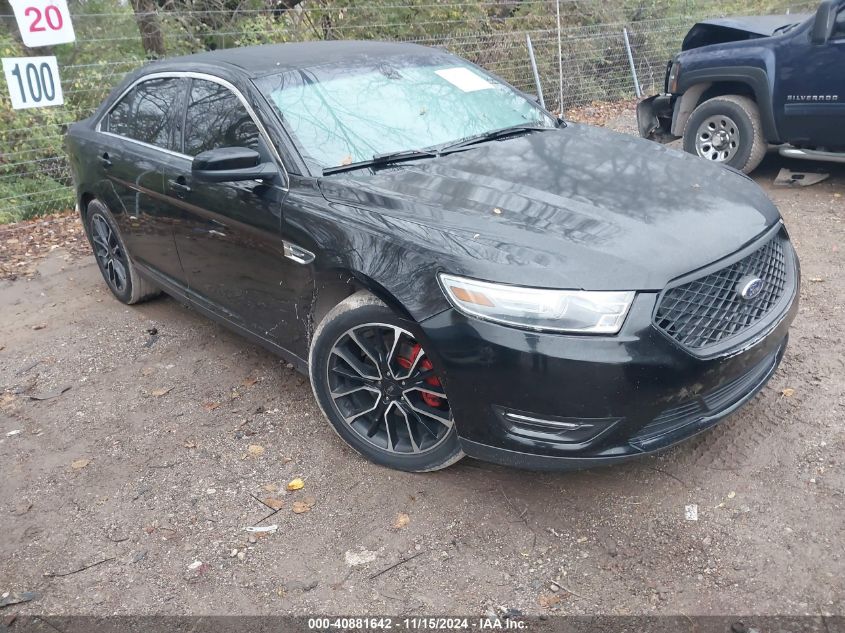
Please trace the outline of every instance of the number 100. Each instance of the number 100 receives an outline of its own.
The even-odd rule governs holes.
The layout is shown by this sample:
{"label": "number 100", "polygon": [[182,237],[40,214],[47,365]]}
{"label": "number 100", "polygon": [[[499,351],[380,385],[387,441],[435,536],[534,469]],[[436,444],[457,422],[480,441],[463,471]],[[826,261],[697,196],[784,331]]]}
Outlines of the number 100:
{"label": "number 100", "polygon": [[[52,101],[56,96],[54,80],[52,70],[47,62],[42,62],[39,67],[32,63],[25,64],[23,74],[19,63],[15,65],[11,73],[17,80],[22,100],[27,104],[27,95],[33,102],[38,103],[43,100]],[[27,89],[25,89],[24,79],[25,80]]]}

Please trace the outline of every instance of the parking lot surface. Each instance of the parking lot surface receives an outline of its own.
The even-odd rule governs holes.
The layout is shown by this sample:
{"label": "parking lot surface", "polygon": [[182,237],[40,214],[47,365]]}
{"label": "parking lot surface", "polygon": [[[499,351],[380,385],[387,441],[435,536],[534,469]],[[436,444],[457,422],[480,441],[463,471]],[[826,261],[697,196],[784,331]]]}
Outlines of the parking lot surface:
{"label": "parking lot surface", "polygon": [[[791,168],[824,168],[832,178],[808,188],[780,188],[770,184],[784,160],[773,154],[754,176],[782,210],[802,263],[801,305],[784,362],[768,386],[744,409],[715,428],[666,453],[612,468],[566,473],[533,473],[466,460],[444,471],[417,476],[370,465],[342,443],[320,415],[307,380],[273,356],[167,298],[129,308],[111,298],[92,260],[57,249],[40,262],[38,276],[0,283],[0,591],[37,591],[39,598],[10,609],[25,613],[100,614],[492,614],[515,608],[525,613],[604,614],[845,613],[843,505],[845,498],[845,168],[790,163]],[[277,525],[275,532],[253,534],[244,527]],[[301,478],[303,488],[288,492],[287,483]]]}

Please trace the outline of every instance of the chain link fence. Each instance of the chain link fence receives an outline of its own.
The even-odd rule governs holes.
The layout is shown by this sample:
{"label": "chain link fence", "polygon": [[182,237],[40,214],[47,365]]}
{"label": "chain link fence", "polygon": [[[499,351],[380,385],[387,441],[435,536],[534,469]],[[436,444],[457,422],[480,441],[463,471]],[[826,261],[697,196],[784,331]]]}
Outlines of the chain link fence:
{"label": "chain link fence", "polygon": [[[548,109],[560,111],[598,101],[629,99],[636,94],[622,30],[628,31],[634,63],[645,95],[660,91],[667,60],[678,50],[683,37],[696,18],[740,12],[745,5],[717,0],[666,0],[666,18],[614,20],[608,4],[597,0],[503,0],[463,2],[420,0],[417,4],[387,5],[361,2],[350,7],[310,0],[289,8],[278,4],[270,8],[233,8],[224,0],[219,8],[199,10],[162,7],[153,0],[116,1],[88,0],[82,4],[71,4],[77,42],[48,49],[26,50],[19,42],[11,15],[1,15],[0,48],[3,57],[54,54],[58,57],[65,104],[59,107],[12,111],[6,83],[0,89],[0,223],[71,209],[73,205],[72,183],[62,148],[63,129],[68,123],[87,117],[124,75],[154,58],[235,46],[320,39],[370,39],[399,40],[446,48],[501,76],[523,91],[536,93],[525,37],[531,38]],[[767,11],[786,10],[789,5],[775,1],[764,5]]]}

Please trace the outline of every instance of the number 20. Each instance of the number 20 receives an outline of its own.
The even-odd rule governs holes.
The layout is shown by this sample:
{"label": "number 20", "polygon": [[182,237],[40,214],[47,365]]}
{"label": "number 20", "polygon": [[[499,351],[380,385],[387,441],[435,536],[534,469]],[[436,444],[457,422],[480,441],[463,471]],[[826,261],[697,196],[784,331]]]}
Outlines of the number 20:
{"label": "number 20", "polygon": [[30,32],[43,32],[48,29],[40,25],[43,17],[48,27],[52,30],[56,31],[61,29],[63,25],[63,18],[59,9],[53,5],[48,5],[44,10],[43,15],[39,7],[27,7],[24,12],[25,17],[35,16],[29,28]]}

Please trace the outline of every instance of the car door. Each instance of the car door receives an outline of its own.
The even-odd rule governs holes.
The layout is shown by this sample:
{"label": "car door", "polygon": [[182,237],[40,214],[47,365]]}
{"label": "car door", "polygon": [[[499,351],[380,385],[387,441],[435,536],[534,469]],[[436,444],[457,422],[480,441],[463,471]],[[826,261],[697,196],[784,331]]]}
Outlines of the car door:
{"label": "car door", "polygon": [[140,80],[122,95],[97,124],[102,139],[97,148],[97,159],[102,171],[101,188],[105,203],[112,210],[130,255],[140,264],[154,270],[174,282],[184,285],[185,277],[176,249],[171,226],[175,218],[170,216],[168,207],[163,203],[164,183],[162,167],[163,159],[174,152],[178,120],[175,114],[181,105],[186,84],[184,79],[177,77],[156,77]]}
{"label": "car door", "polygon": [[[286,349],[298,338],[303,325],[297,317],[296,298],[305,279],[291,268],[295,263],[286,258],[282,230],[282,206],[287,193],[287,183],[281,162],[253,113],[235,87],[220,79],[192,77],[184,116],[184,130],[180,156],[169,157],[164,168],[165,190],[168,204],[187,214],[175,229],[177,249],[187,275],[191,296],[201,306],[260,337]],[[247,181],[215,183],[199,181],[192,176],[191,161],[199,153],[220,147],[248,147],[259,152],[263,161],[276,162],[281,170],[274,182]]]}
{"label": "car door", "polygon": [[836,15],[832,36],[825,43],[812,43],[809,29],[798,34],[777,50],[778,60],[777,72],[779,84],[776,94],[776,103],[782,104],[781,128],[781,140],[797,145],[809,145],[832,148],[845,146],[845,60],[845,6],[840,6]]}

